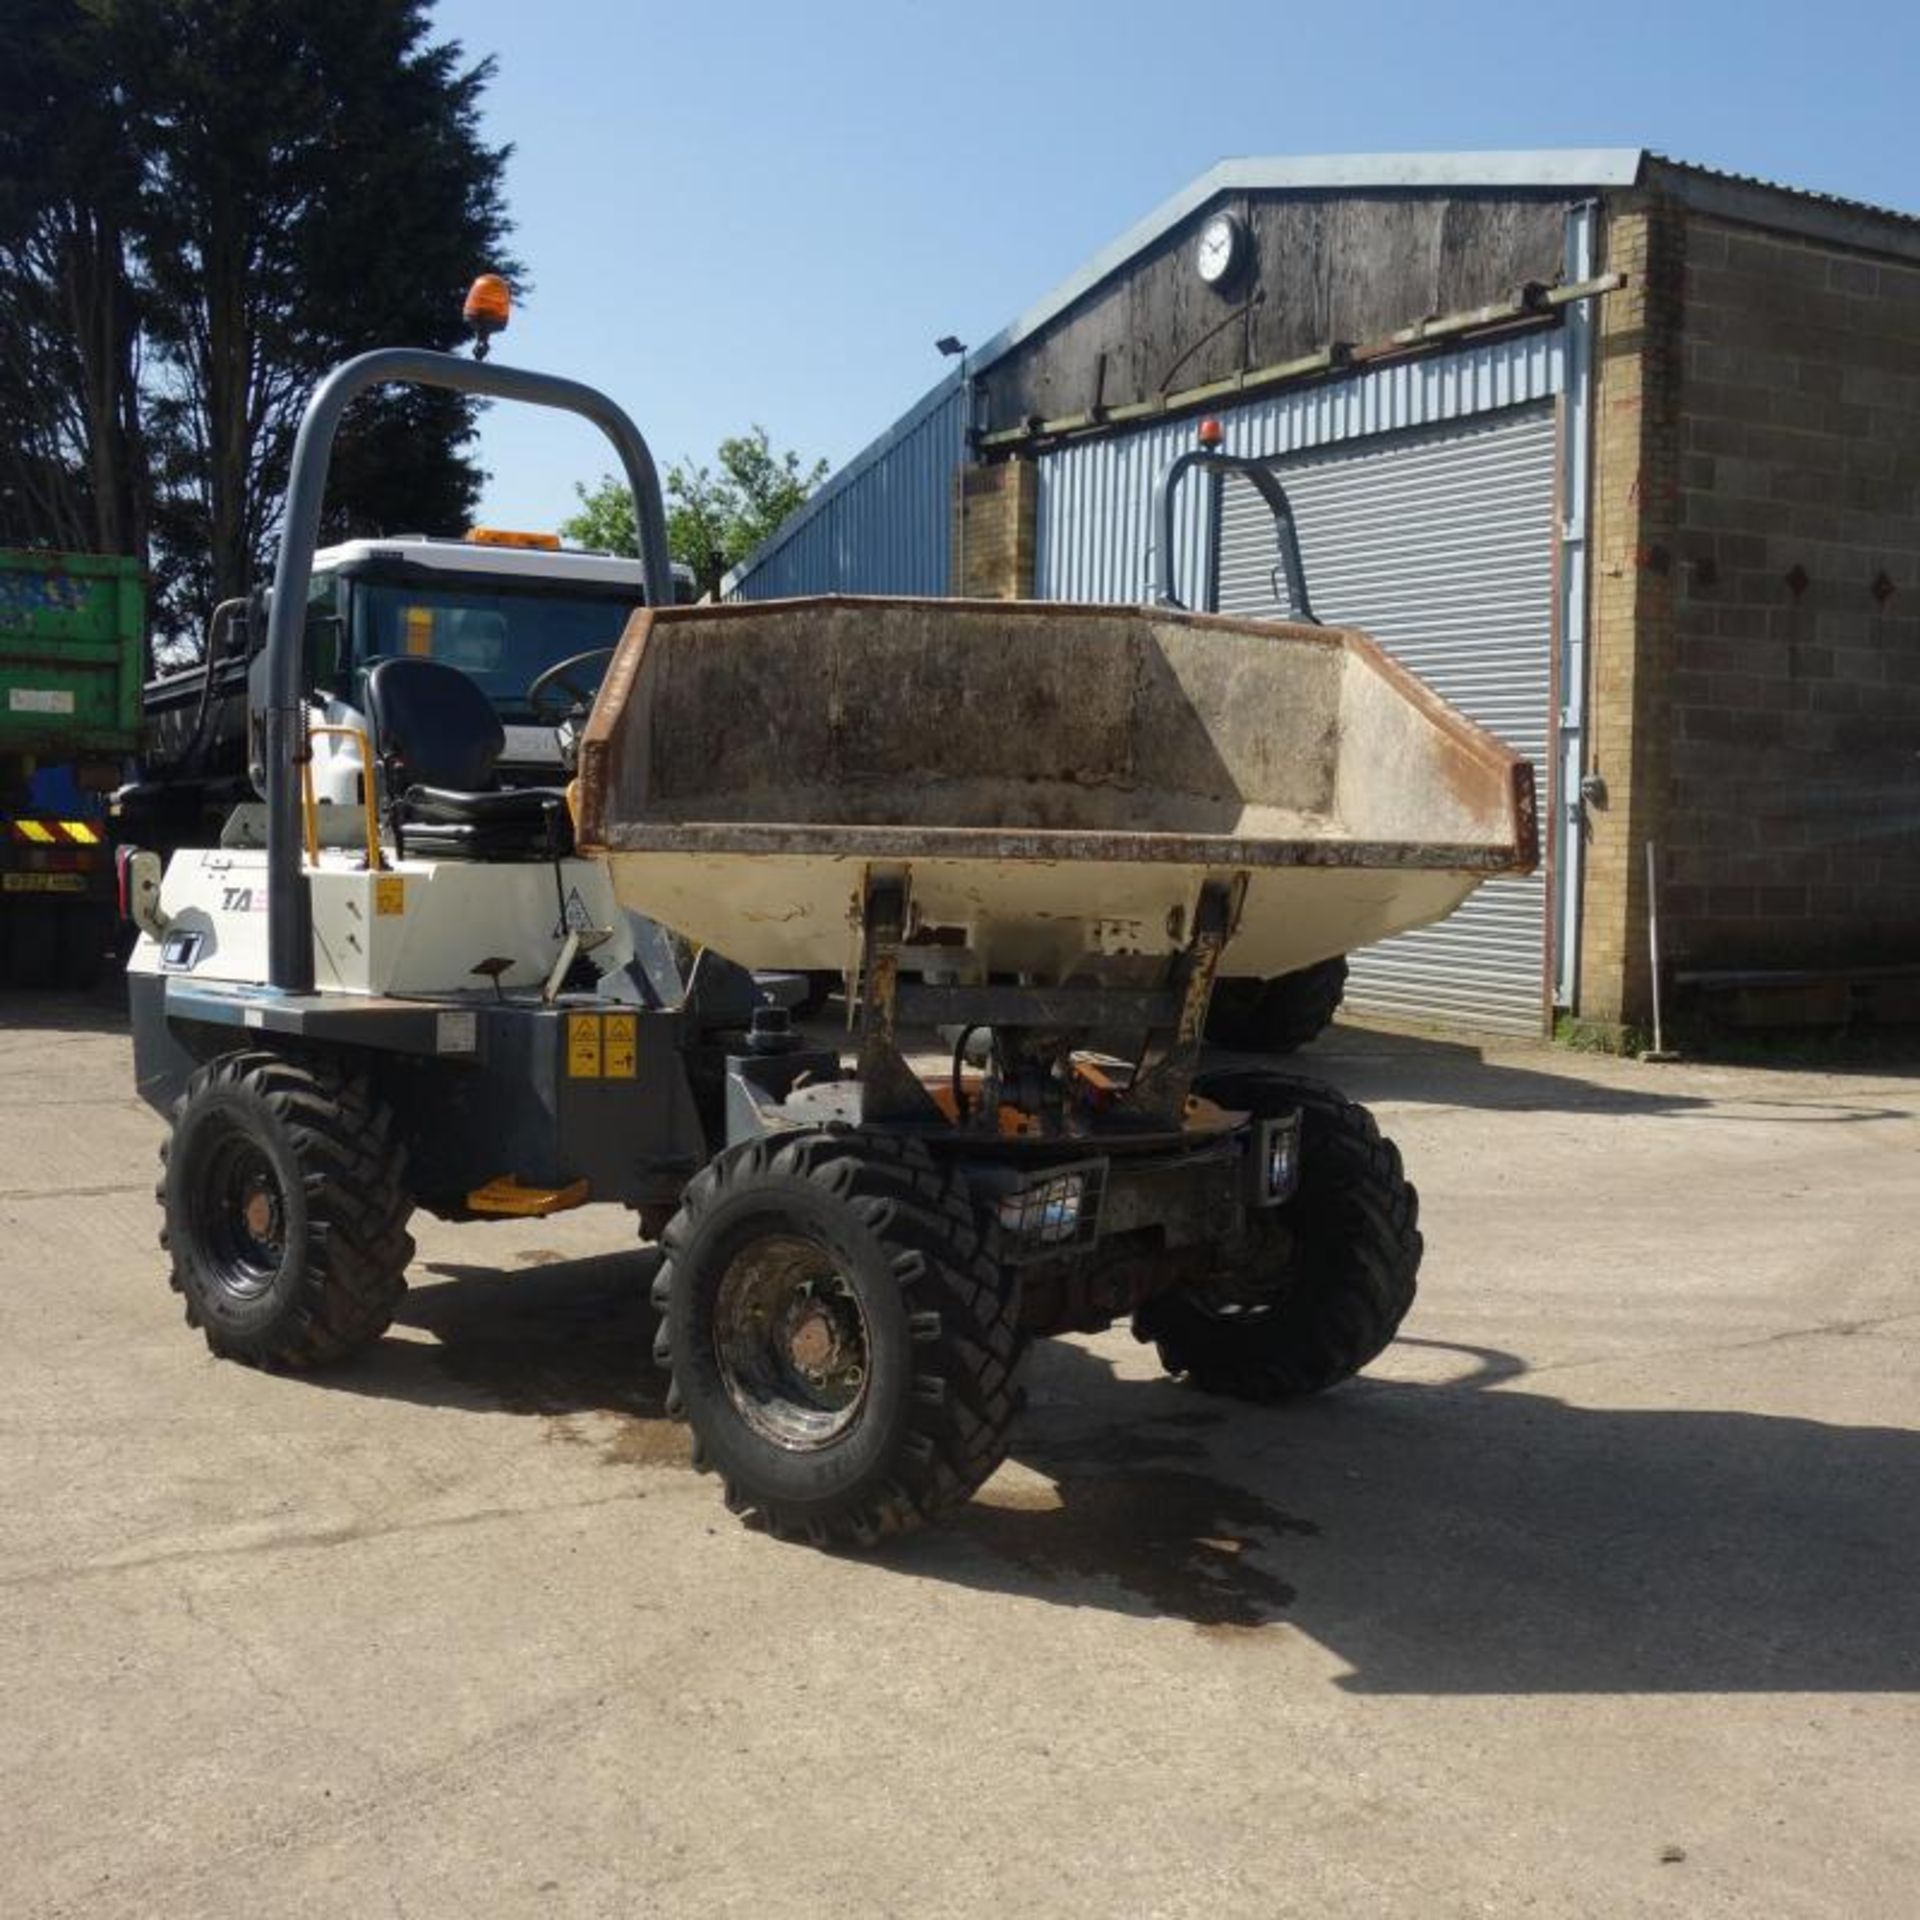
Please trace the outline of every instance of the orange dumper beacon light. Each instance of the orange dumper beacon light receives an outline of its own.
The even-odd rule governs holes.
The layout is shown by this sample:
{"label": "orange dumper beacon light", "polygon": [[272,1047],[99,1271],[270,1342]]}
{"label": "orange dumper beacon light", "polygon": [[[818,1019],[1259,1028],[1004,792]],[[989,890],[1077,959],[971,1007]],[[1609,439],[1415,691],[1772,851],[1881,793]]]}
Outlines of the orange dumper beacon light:
{"label": "orange dumper beacon light", "polygon": [[475,336],[474,358],[485,360],[492,335],[507,328],[511,312],[511,296],[508,284],[501,276],[489,273],[478,276],[472,283],[463,304],[463,316]]}

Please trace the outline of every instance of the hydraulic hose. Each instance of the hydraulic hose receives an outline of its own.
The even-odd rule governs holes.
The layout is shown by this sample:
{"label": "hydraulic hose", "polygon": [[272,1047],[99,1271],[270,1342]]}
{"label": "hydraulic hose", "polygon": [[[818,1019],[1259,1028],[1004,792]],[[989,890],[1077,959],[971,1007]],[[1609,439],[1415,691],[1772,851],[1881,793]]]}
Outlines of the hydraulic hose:
{"label": "hydraulic hose", "polygon": [[182,757],[183,767],[190,772],[199,772],[213,704],[212,694],[218,662],[223,656],[223,640],[235,617],[247,607],[247,599],[243,596],[225,600],[216,605],[209,618],[203,648],[203,670],[198,704],[192,730]]}

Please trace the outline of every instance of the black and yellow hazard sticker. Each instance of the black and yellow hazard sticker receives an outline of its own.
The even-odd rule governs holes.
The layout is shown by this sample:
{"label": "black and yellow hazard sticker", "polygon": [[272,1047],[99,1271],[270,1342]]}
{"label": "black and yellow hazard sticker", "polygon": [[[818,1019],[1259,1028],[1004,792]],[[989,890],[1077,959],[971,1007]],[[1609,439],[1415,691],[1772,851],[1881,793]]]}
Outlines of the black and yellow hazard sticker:
{"label": "black and yellow hazard sticker", "polygon": [[595,1013],[572,1013],[567,1016],[567,1073],[570,1078],[597,1078],[602,1076],[602,1039],[601,1016]]}
{"label": "black and yellow hazard sticker", "polygon": [[375,878],[375,916],[405,915],[406,907],[406,883],[404,875],[382,875]]}
{"label": "black and yellow hazard sticker", "polygon": [[637,1016],[631,1013],[611,1013],[604,1016],[603,1072],[607,1078],[635,1078],[637,1073]]}
{"label": "black and yellow hazard sticker", "polygon": [[567,1071],[569,1078],[610,1078],[631,1079],[637,1077],[637,1014],[620,1012],[616,1013],[568,1013],[567,1018]]}

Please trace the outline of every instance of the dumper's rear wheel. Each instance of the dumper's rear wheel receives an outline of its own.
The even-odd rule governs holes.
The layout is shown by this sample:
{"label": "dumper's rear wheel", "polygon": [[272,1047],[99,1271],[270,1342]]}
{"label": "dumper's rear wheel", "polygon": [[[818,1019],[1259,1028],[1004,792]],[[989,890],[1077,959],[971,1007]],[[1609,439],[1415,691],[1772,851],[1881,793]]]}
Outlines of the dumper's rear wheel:
{"label": "dumper's rear wheel", "polygon": [[1330,1025],[1342,1001],[1348,973],[1346,958],[1336,957],[1270,980],[1232,978],[1216,983],[1208,1012],[1206,1036],[1213,1045],[1234,1050],[1278,1054],[1291,1052],[1313,1040]]}
{"label": "dumper's rear wheel", "polygon": [[981,1216],[959,1172],[941,1168],[919,1144],[839,1130],[770,1137],[727,1154],[696,1177],[667,1233],[653,1297],[662,1314],[655,1354],[672,1372],[669,1404],[693,1426],[696,1464],[721,1476],[729,1506],[779,1535],[867,1545],[962,1504],[1001,1462],[1016,1404],[1017,1300],[988,1249]]}
{"label": "dumper's rear wheel", "polygon": [[171,1285],[184,1296],[186,1317],[217,1355],[261,1366],[299,1370],[343,1358],[384,1333],[402,1296],[413,1243],[405,1224],[413,1204],[404,1184],[404,1151],[393,1136],[391,1117],[362,1080],[259,1051],[223,1055],[194,1074],[174,1112],[158,1192],[164,1215],[160,1241],[172,1258]]}
{"label": "dumper's rear wheel", "polygon": [[1187,1287],[1147,1300],[1133,1319],[1136,1337],[1154,1343],[1166,1368],[1205,1389],[1257,1400],[1275,1400],[1322,1391],[1356,1374],[1388,1346],[1413,1301],[1421,1255],[1417,1194],[1405,1177],[1396,1147],[1381,1135],[1369,1111],[1322,1084],[1258,1071],[1201,1076],[1195,1090],[1226,1107],[1264,1116],[1297,1110],[1302,1115],[1299,1186],[1291,1203],[1255,1218],[1255,1254],[1214,1283]]}

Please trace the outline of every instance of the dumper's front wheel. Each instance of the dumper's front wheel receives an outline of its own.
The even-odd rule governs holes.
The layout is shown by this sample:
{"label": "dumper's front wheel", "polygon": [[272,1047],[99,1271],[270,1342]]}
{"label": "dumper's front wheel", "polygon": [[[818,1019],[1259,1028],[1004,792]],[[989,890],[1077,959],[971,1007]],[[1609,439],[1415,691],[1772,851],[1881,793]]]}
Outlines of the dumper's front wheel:
{"label": "dumper's front wheel", "polygon": [[360,1079],[263,1052],[239,1052],[218,1058],[195,1073],[173,1114],[157,1196],[163,1208],[162,1245],[171,1257],[171,1283],[214,1354],[261,1366],[299,1369],[343,1358],[384,1333],[403,1294],[413,1242],[405,1227],[412,1203],[404,1183],[404,1152],[393,1136],[391,1117]]}
{"label": "dumper's front wheel", "polygon": [[1389,1345],[1413,1300],[1422,1251],[1417,1197],[1392,1142],[1383,1137],[1369,1112],[1322,1083],[1253,1071],[1201,1076],[1194,1089],[1220,1105],[1264,1117],[1297,1110],[1301,1118],[1299,1187],[1291,1203],[1255,1217],[1252,1248],[1223,1265],[1218,1281],[1185,1287],[1147,1300],[1134,1317],[1135,1337],[1155,1344],[1165,1368],[1208,1390],[1266,1402],[1322,1391],[1356,1374]]}
{"label": "dumper's front wheel", "polygon": [[1017,1301],[987,1247],[980,1216],[959,1171],[941,1168],[919,1144],[840,1130],[770,1137],[727,1154],[696,1177],[662,1240],[666,1255],[653,1292],[662,1317],[655,1352],[673,1376],[669,1402],[693,1426],[696,1464],[721,1476],[729,1506],[779,1535],[867,1545],[963,1503],[1000,1464],[1016,1403]]}

